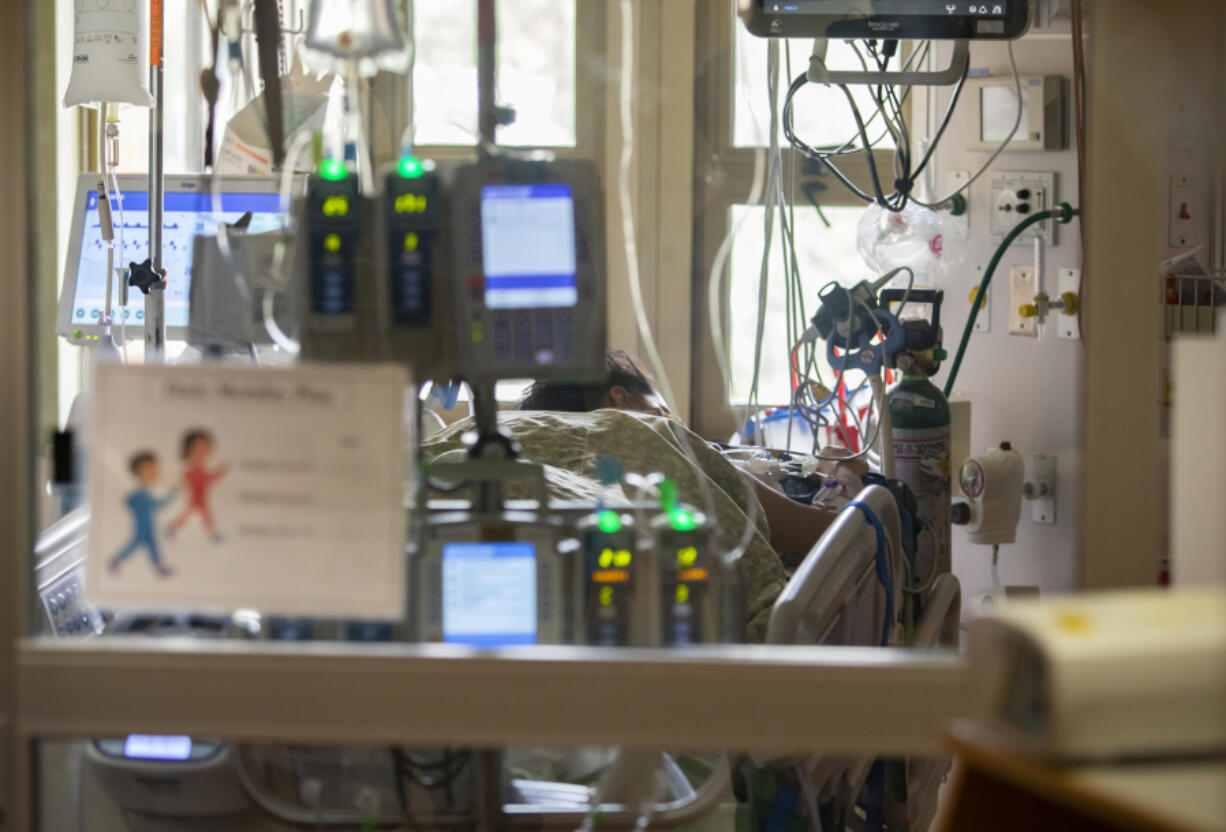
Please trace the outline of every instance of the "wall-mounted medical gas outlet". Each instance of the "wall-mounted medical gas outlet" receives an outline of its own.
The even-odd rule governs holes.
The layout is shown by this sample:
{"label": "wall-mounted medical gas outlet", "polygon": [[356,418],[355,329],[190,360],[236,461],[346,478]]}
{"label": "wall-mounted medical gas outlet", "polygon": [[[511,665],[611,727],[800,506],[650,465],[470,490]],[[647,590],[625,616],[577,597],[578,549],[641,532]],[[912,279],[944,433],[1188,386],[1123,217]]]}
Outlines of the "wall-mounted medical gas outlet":
{"label": "wall-mounted medical gas outlet", "polygon": [[1023,316],[1021,308],[1034,302],[1034,298],[1038,291],[1037,274],[1033,265],[1013,266],[1010,275],[1010,293],[1009,330],[1010,334],[1032,337],[1037,337],[1037,318]]}
{"label": "wall-mounted medical gas outlet", "polygon": [[1023,496],[1031,502],[1033,523],[1052,525],[1056,523],[1056,493],[1057,459],[1052,455],[1034,455],[1031,478],[1023,484]]}
{"label": "wall-mounted medical gas outlet", "polygon": [[[998,172],[991,178],[990,229],[993,241],[999,243],[1017,224],[1033,214],[1050,209],[1056,202],[1056,173],[1012,172]],[[1040,238],[1050,245],[1056,245],[1055,221],[1046,220],[1028,228],[1017,238],[1017,242],[1028,241]]]}
{"label": "wall-mounted medical gas outlet", "polygon": [[[971,180],[971,170],[951,170],[946,172],[943,178],[943,187],[939,189],[942,194],[952,193],[964,187]],[[961,193],[967,201],[965,209],[960,215],[954,215],[951,211],[944,214],[949,220],[960,223],[969,233],[971,225],[971,219],[970,188]]]}
{"label": "wall-mounted medical gas outlet", "polygon": [[[1064,268],[1059,270],[1059,291],[1061,298],[1067,293],[1076,294],[1080,299],[1081,289],[1081,269]],[[1055,318],[1059,337],[1065,339],[1076,340],[1080,338],[1080,334],[1078,322],[1081,312],[1079,309],[1075,315],[1057,314]]]}
{"label": "wall-mounted medical gas outlet", "polygon": [[978,333],[986,333],[991,331],[991,298],[992,294],[990,285],[984,292],[981,299],[979,295],[979,288],[985,267],[979,264],[975,269],[975,282],[970,291],[968,299],[972,305],[978,300],[980,307],[974,326],[974,331]]}

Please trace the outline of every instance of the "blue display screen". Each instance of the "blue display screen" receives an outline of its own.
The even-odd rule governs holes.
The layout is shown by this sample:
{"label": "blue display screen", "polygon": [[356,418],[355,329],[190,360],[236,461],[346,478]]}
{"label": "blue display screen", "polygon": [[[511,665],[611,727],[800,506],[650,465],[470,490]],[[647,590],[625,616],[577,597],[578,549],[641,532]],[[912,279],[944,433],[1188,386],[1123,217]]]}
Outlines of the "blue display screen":
{"label": "blue display screen", "polygon": [[124,755],[131,759],[170,760],[180,761],[189,759],[192,749],[192,739],[188,736],[164,735],[128,735],[124,742]]}
{"label": "blue display screen", "polygon": [[442,604],[443,614],[443,638],[444,642],[482,646],[535,644],[536,640],[537,607],[536,554],[534,543],[499,542],[495,543],[450,543],[443,546]]}
{"label": "blue display screen", "polygon": [[577,302],[574,203],[570,185],[554,183],[534,185],[490,185],[482,188],[482,240],[485,305],[492,309],[516,309],[574,307]]}
{"label": "blue display screen", "polygon": [[[185,327],[188,321],[193,239],[200,234],[215,234],[217,225],[210,194],[198,192],[165,193],[163,223],[163,267],[167,270],[166,321],[168,327]],[[98,207],[98,195],[95,190],[87,195],[70,324],[77,326],[98,324],[105,310],[107,246],[102,238]],[[116,267],[144,261],[148,256],[148,194],[144,191],[122,192],[123,222],[121,249],[119,198],[111,196]],[[279,196],[274,193],[222,193],[221,198],[221,217],[224,222],[233,224],[247,212],[253,213],[248,233],[259,233],[283,227]],[[144,299],[139,290],[130,289],[127,309],[119,309],[118,280],[111,288],[115,322],[125,317],[130,325],[143,325]]]}

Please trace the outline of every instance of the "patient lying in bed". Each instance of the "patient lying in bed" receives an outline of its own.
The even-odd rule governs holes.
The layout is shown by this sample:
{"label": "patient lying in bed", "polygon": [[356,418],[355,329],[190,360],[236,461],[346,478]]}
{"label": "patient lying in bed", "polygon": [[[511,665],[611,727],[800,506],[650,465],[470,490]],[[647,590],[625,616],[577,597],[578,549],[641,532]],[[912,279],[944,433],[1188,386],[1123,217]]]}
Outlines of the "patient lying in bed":
{"label": "patient lying in bed", "polygon": [[[618,486],[602,486],[595,476],[596,462],[609,456],[618,460],[625,472],[645,476],[659,472],[676,483],[682,500],[705,511],[709,494],[715,517],[730,547],[736,544],[752,521],[754,528],[740,565],[747,606],[747,636],[751,642],[764,640],[771,607],[788,579],[777,552],[807,551],[834,518],[829,513],[793,502],[769,486],[741,472],[717,450],[672,417],[647,373],[627,354],[613,351],[608,357],[609,381],[594,385],[558,385],[538,383],[529,390],[518,411],[500,414],[500,427],[522,447],[521,459],[544,466],[551,499],[601,501],[611,505],[626,504],[634,495]],[[454,459],[464,452],[460,437],[473,426],[467,419],[435,435],[423,444],[427,458]],[[697,461],[697,470],[690,460],[690,452]]]}

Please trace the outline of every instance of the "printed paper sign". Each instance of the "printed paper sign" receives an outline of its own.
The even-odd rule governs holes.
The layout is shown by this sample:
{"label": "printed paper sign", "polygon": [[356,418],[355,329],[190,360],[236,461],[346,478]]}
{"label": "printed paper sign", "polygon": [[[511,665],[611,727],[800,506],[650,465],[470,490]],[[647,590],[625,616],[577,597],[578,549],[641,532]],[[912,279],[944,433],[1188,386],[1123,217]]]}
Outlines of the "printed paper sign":
{"label": "printed paper sign", "polygon": [[403,369],[386,367],[311,367],[292,370],[224,367],[130,366],[110,364],[97,367],[89,475],[90,525],[86,596],[96,606],[157,611],[255,609],[265,613],[371,618],[402,618],[405,602],[402,411],[407,380]]}

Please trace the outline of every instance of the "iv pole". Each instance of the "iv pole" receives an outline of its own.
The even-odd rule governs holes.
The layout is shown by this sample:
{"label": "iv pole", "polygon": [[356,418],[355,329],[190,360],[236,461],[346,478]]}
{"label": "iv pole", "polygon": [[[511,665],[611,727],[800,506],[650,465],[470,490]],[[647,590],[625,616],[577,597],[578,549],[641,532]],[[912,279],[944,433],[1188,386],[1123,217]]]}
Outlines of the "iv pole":
{"label": "iv pole", "polygon": [[[496,56],[497,26],[495,0],[477,0],[478,67],[478,159],[487,160],[495,154],[497,129],[501,121],[501,113],[496,101]],[[498,441],[497,406],[494,381],[475,381],[471,383],[473,399],[473,408],[478,437],[470,452],[478,457],[502,457],[509,445]],[[475,502],[482,512],[494,512],[502,509],[502,483],[494,479],[479,483]]]}
{"label": "iv pole", "polygon": [[[148,170],[149,216],[149,256],[154,274],[160,276],[162,271],[163,218],[164,208],[164,158],[163,137],[164,99],[163,83],[164,33],[163,0],[152,0],[150,11],[150,37],[151,53],[150,84],[154,102],[149,124],[149,166]],[[159,363],[164,360],[166,330],[165,317],[165,279],[160,279],[151,284],[144,299],[145,311],[145,362]]]}

